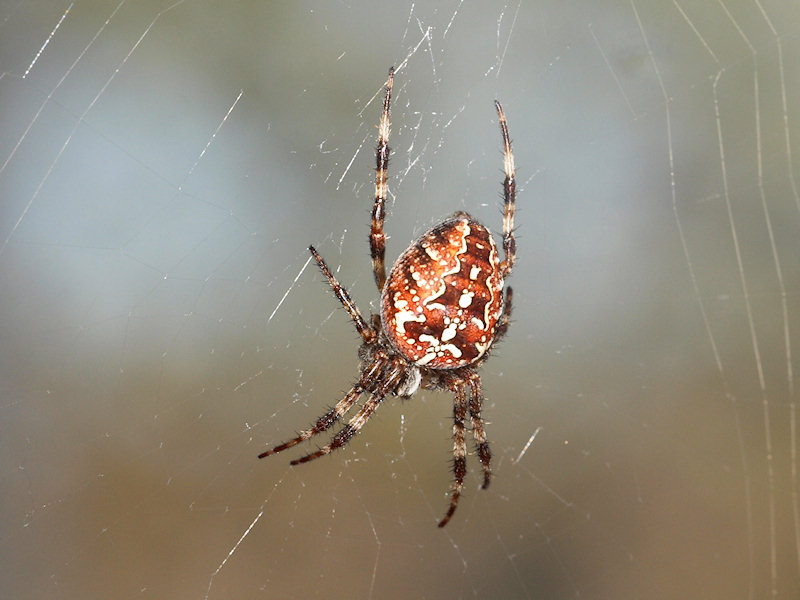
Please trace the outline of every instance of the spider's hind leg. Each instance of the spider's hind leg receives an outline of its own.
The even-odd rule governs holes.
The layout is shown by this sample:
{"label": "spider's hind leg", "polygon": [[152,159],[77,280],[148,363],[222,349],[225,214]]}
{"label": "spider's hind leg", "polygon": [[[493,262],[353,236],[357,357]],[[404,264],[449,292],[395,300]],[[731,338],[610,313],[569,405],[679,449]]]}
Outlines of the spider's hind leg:
{"label": "spider's hind leg", "polygon": [[327,279],[332,290],[340,302],[349,314],[357,330],[362,337],[365,343],[370,343],[374,342],[377,336],[377,332],[367,324],[356,305],[350,297],[347,291],[338,281],[332,273],[321,256],[313,246],[309,246],[309,250],[324,275]]}
{"label": "spider's hind leg", "polygon": [[503,311],[497,325],[494,336],[493,344],[495,344],[503,338],[507,332],[510,322],[512,310],[513,290],[509,285],[505,290],[505,299],[503,307]]}
{"label": "spider's hind leg", "polygon": [[495,100],[495,105],[498,115],[504,147],[504,170],[505,176],[503,184],[504,207],[503,230],[503,246],[505,257],[500,266],[503,277],[507,276],[513,268],[515,257],[515,241],[513,229],[516,193],[516,185],[514,159],[505,116],[499,101]]}
{"label": "spider's hind leg", "polygon": [[378,142],[376,152],[376,171],[375,198],[372,213],[370,237],[370,249],[373,266],[374,278],[379,291],[382,291],[386,280],[385,263],[385,235],[383,230],[385,214],[385,203],[387,192],[387,175],[390,150],[388,145],[389,133],[389,120],[391,96],[393,81],[394,69],[392,66],[389,71],[379,129]]}

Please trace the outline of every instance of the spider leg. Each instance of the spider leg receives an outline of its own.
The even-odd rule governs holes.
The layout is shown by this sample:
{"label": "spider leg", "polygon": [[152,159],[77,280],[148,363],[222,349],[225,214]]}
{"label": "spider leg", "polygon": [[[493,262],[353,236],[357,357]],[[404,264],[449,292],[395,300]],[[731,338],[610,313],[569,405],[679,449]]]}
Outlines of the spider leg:
{"label": "spider leg", "polygon": [[454,405],[453,446],[453,470],[455,478],[449,509],[437,526],[444,527],[449,521],[456,510],[463,486],[463,482],[466,472],[466,457],[465,426],[464,422],[467,411],[467,401],[464,383],[460,381],[454,381],[450,386],[455,394]]}
{"label": "spider leg", "polygon": [[[369,387],[370,395],[362,407],[344,427],[334,435],[330,443],[316,451],[296,459],[288,464],[297,465],[318,458],[346,445],[354,435],[358,433],[372,415],[389,392],[395,389],[406,373],[406,369],[402,361],[398,359],[388,360],[385,355],[381,355],[371,364],[375,368],[370,372],[365,372],[359,381],[359,386]],[[377,384],[366,384],[372,376],[378,380]],[[378,373],[377,369],[389,365],[385,371]]]}
{"label": "spider leg", "polygon": [[502,339],[507,332],[509,326],[512,308],[513,291],[511,287],[507,287],[505,291],[505,299],[502,313],[495,331],[494,339],[493,343],[496,343]]}
{"label": "spider leg", "polygon": [[394,66],[389,71],[381,118],[379,126],[378,143],[376,151],[376,170],[375,199],[372,212],[370,239],[370,247],[374,276],[379,292],[383,290],[386,279],[384,256],[385,258],[385,236],[383,230],[385,214],[385,204],[387,189],[387,172],[390,149],[388,145],[390,105],[394,71]]}
{"label": "spider leg", "polygon": [[370,381],[379,376],[388,361],[385,355],[380,354],[375,359],[364,371],[359,380],[343,398],[332,408],[317,420],[310,429],[302,431],[294,438],[260,454],[259,459],[278,453],[329,429],[345,414],[349,411],[357,400],[369,385]]}
{"label": "spider leg", "polygon": [[498,114],[504,147],[504,165],[505,177],[503,185],[504,195],[503,240],[503,246],[505,258],[500,265],[501,274],[505,277],[511,272],[515,258],[515,241],[513,231],[513,226],[515,207],[516,188],[514,160],[506,120],[500,103],[495,99],[495,106]]}
{"label": "spider leg", "polygon": [[348,412],[353,405],[364,391],[358,386],[354,386],[335,406],[317,420],[315,424],[309,429],[300,432],[298,436],[258,455],[259,459],[272,455],[292,447],[299,443],[327,430],[335,424],[344,414]]}
{"label": "spider leg", "polygon": [[307,462],[328,454],[334,450],[347,444],[352,437],[360,430],[385,397],[374,394],[370,394],[368,400],[362,407],[340,431],[335,434],[330,443],[320,448],[316,451],[291,461],[290,465],[296,465]]}
{"label": "spider leg", "polygon": [[[395,389],[405,373],[405,368],[399,359],[388,360],[385,354],[380,354],[363,373],[358,383],[345,398],[328,413],[336,413],[336,418],[326,422],[323,431],[331,426],[343,414],[348,411],[360,394],[368,390],[370,395],[367,401],[361,408],[340,431],[336,433],[329,444],[312,453],[291,461],[291,466],[311,461],[347,444],[352,437],[360,430],[380,404],[387,393]],[[295,443],[310,438],[313,434],[306,436],[300,435]],[[369,383],[375,379],[379,380],[377,385]],[[347,404],[342,410],[338,410],[342,404]],[[349,400],[350,394],[355,394],[353,398]],[[325,420],[325,415],[320,421]]]}
{"label": "spider leg", "polygon": [[484,428],[483,420],[481,416],[481,410],[483,399],[481,388],[481,381],[479,375],[475,374],[469,381],[471,392],[469,407],[469,411],[471,419],[473,433],[478,455],[484,471],[484,481],[481,487],[484,489],[488,487],[491,479],[491,455]]}
{"label": "spider leg", "polygon": [[376,331],[367,324],[356,305],[352,300],[346,290],[341,285],[332,273],[321,256],[318,253],[313,246],[309,246],[309,250],[327,279],[333,291],[337,298],[349,314],[358,332],[366,343],[370,343],[374,341],[377,335]]}

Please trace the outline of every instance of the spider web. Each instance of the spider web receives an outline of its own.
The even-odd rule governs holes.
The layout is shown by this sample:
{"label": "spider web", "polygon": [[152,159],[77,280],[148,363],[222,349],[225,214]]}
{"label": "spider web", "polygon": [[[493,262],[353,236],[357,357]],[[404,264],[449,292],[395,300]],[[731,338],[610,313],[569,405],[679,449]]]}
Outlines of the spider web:
{"label": "spider web", "polygon": [[[292,3],[182,1],[38,2],[20,0],[0,4],[0,452],[2,459],[2,597],[181,597],[677,598],[796,598],[800,590],[800,530],[796,374],[800,325],[800,195],[797,188],[800,79],[800,8],[777,0],[438,3]],[[377,307],[366,242],[381,87],[391,64],[398,67],[392,118],[388,261],[439,218],[463,209],[500,231],[501,143],[491,100],[502,100],[513,141],[519,177],[514,319],[509,334],[482,370],[495,480],[482,492],[479,463],[471,454],[464,496],[450,525],[440,531],[450,481],[452,398],[423,392],[407,402],[389,398],[349,447],[305,466],[287,466],[303,449],[257,461],[256,454],[311,423],[351,385],[357,373],[357,335],[306,254],[314,242],[364,312]]]}

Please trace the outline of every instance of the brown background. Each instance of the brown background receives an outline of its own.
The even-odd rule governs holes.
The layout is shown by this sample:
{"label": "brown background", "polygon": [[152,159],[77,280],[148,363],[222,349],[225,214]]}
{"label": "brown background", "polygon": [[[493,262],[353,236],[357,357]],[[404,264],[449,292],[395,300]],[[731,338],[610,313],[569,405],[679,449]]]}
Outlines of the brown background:
{"label": "brown background", "polygon": [[[68,2],[5,2],[0,5],[0,593],[6,598],[318,598],[766,598],[799,597],[796,377],[800,352],[800,206],[795,180],[800,152],[800,8],[789,2],[628,1],[263,3],[186,0],[179,2],[78,2],[63,18]],[[365,312],[376,307],[366,242],[380,89],[390,64],[398,67],[393,118],[388,255],[391,260],[418,234],[443,216],[463,209],[500,231],[501,148],[492,99],[502,99],[514,140],[520,186],[514,324],[483,372],[496,479],[482,492],[474,455],[460,508],[445,531],[434,527],[448,504],[451,398],[424,392],[408,402],[387,401],[350,447],[315,463],[290,469],[288,454],[258,462],[256,454],[314,420],[355,378],[357,335],[307,258],[307,244],[316,244]]]}

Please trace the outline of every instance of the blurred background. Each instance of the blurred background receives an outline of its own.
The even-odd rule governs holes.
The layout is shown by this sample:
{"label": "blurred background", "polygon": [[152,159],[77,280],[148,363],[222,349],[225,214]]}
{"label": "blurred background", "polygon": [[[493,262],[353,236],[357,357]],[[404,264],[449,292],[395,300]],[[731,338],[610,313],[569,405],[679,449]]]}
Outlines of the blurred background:
{"label": "blurred background", "polygon": [[[7,598],[319,598],[797,598],[800,591],[797,375],[800,352],[800,198],[797,175],[800,146],[800,6],[780,1],[635,0],[503,2],[226,2],[201,0],[80,2],[0,2],[0,595]],[[377,308],[367,244],[380,94],[390,65],[397,66],[392,122],[387,261],[392,262],[414,237],[456,210],[467,210],[497,233],[501,231],[502,144],[492,100],[502,100],[513,140],[519,180],[514,319],[509,334],[482,369],[495,480],[481,491],[479,461],[471,454],[464,496],[450,525],[439,530],[451,480],[451,396],[423,391],[405,403],[390,397],[350,446],[311,464],[290,468],[288,461],[325,443],[325,437],[260,462],[256,454],[307,426],[342,396],[356,378],[358,336],[306,253],[314,243],[365,313]]]}

